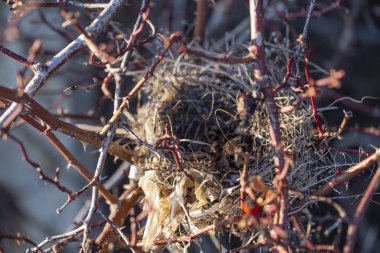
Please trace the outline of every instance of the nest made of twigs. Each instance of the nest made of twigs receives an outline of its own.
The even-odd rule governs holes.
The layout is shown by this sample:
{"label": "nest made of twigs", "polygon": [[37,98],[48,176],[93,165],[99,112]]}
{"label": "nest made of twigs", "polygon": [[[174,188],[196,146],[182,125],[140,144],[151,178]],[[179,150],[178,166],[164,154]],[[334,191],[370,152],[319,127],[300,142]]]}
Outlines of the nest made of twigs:
{"label": "nest made of twigs", "polygon": [[[171,134],[177,138],[179,143],[181,168],[179,169],[172,152],[163,150],[152,151],[143,147],[136,148],[145,162],[140,166],[145,172],[139,183],[146,195],[145,210],[150,211],[144,234],[143,244],[148,248],[156,238],[176,237],[179,228],[185,233],[191,234],[226,215],[240,215],[240,175],[244,160],[248,155],[248,176],[257,176],[271,189],[274,175],[274,153],[269,131],[268,116],[263,99],[259,96],[254,98],[249,64],[228,64],[195,59],[184,59],[184,54],[177,56],[168,56],[156,69],[153,77],[145,84],[136,114],[127,116],[131,122],[132,131],[144,141],[154,144],[165,134],[165,125],[169,128]],[[301,102],[294,110],[278,114],[284,151],[293,157],[291,170],[287,176],[289,187],[307,194],[313,188],[335,171],[327,155],[315,148],[311,132],[314,128],[312,110],[307,102]],[[290,89],[283,89],[275,95],[275,101],[279,108],[289,106],[297,95]],[[276,58],[277,63],[283,62],[283,68],[269,67],[273,85],[285,74],[286,58],[279,53]],[[268,66],[272,66],[268,56]]]}

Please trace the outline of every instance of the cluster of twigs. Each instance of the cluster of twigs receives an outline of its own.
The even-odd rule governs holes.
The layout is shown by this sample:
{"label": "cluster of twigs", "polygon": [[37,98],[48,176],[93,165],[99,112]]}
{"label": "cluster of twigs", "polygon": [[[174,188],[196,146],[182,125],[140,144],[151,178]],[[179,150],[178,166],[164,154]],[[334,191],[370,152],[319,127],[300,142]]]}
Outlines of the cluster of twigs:
{"label": "cluster of twigs", "polygon": [[[329,132],[323,127],[315,100],[319,87],[338,81],[345,73],[339,71],[315,82],[310,76],[308,48],[306,44],[308,28],[312,15],[321,15],[339,7],[339,1],[314,13],[315,0],[310,1],[309,9],[288,16],[305,16],[306,20],[303,32],[300,36],[293,56],[287,59],[285,78],[276,86],[268,73],[264,24],[264,8],[262,0],[249,0],[250,30],[250,44],[248,52],[235,56],[228,54],[219,55],[189,46],[185,36],[178,32],[168,35],[160,34],[150,19],[151,1],[143,0],[133,27],[128,36],[121,33],[117,24],[111,22],[128,1],[112,0],[108,3],[84,3],[76,1],[47,2],[43,1],[4,1],[19,13],[34,8],[61,8],[69,6],[94,11],[97,15],[85,29],[75,17],[66,11],[61,12],[65,25],[72,25],[80,35],[45,63],[35,62],[42,46],[37,41],[26,58],[1,45],[0,52],[16,61],[26,68],[17,75],[17,89],[10,89],[0,85],[0,103],[5,110],[0,117],[1,134],[19,145],[23,159],[35,169],[41,179],[53,185],[68,196],[67,202],[57,209],[58,214],[70,203],[80,197],[84,192],[91,191],[91,200],[82,224],[68,232],[48,237],[39,244],[25,237],[0,234],[0,239],[26,242],[34,246],[28,251],[37,252],[55,251],[69,242],[81,241],[81,252],[109,252],[114,247],[127,248],[134,252],[141,252],[153,246],[176,244],[182,245],[213,230],[225,229],[236,232],[242,239],[242,246],[231,251],[256,248],[272,249],[281,252],[296,252],[339,251],[339,246],[313,243],[300,213],[312,203],[323,202],[335,209],[339,217],[332,230],[344,222],[349,223],[344,252],[353,252],[358,226],[374,192],[380,176],[380,169],[375,173],[352,219],[348,218],[343,209],[326,196],[335,189],[374,165],[380,158],[379,149],[361,162],[337,174],[325,178],[310,191],[302,192],[298,189],[291,189],[288,182],[295,160],[286,148],[281,123],[284,114],[300,108],[309,100],[314,121],[318,133],[310,145],[317,149],[328,149],[326,138],[340,138],[349,117],[346,113],[340,128],[335,132]],[[191,234],[179,235],[175,230],[172,237],[154,239],[151,245],[141,243],[142,239],[137,224],[149,215],[149,198],[138,185],[138,177],[131,177],[129,184],[119,196],[115,196],[104,184],[103,172],[107,153],[141,168],[148,166],[147,160],[133,148],[129,149],[114,140],[118,128],[122,128],[135,147],[143,146],[152,157],[169,151],[174,162],[164,166],[175,168],[170,171],[173,183],[177,174],[196,185],[197,178],[187,166],[180,145],[180,140],[167,123],[163,134],[152,143],[136,132],[135,127],[124,114],[133,98],[141,92],[142,87],[153,79],[158,68],[172,52],[185,57],[230,65],[244,64],[249,67],[250,81],[243,89],[236,112],[243,121],[254,113],[252,108],[260,104],[269,129],[270,145],[273,152],[271,180],[261,180],[248,172],[250,151],[240,151],[237,155],[243,161],[238,169],[240,174],[239,187],[240,205],[235,213],[229,213],[215,219],[213,224],[208,223]],[[101,89],[105,97],[113,100],[114,106],[112,115],[108,121],[97,133],[82,129],[61,119],[44,107],[33,98],[59,68],[84,48],[90,53],[89,64],[103,69],[105,73]],[[31,126],[46,136],[63,157],[88,183],[75,193],[59,182],[59,169],[54,178],[48,177],[37,163],[32,161],[23,142],[11,132],[20,122]],[[80,163],[55,135],[56,131],[77,140],[101,148],[94,174]],[[147,45],[153,41],[159,43],[160,52],[156,53],[153,62],[137,82],[126,96],[126,74],[134,69],[136,49]],[[199,43],[203,40],[208,5],[206,1],[198,0],[198,4],[194,34]],[[97,45],[96,37],[105,29],[121,37],[118,50],[113,51]],[[288,89],[297,98],[285,106],[278,102],[279,98]],[[106,222],[101,224],[102,231],[93,238],[94,222],[97,213]],[[110,210],[108,216],[99,208],[99,193],[106,201]],[[143,200],[145,207],[143,213],[135,214],[136,207]],[[32,71],[33,77],[25,84],[27,70]],[[127,224],[131,232],[128,236],[121,228]],[[107,88],[114,82],[114,94]]]}

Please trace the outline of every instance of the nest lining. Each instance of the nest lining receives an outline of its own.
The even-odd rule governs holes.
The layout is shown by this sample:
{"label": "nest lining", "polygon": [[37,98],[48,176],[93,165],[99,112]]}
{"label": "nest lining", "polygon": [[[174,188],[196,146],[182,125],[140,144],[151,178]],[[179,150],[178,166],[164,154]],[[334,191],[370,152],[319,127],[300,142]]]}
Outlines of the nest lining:
{"label": "nest lining", "polygon": [[[271,142],[266,108],[262,99],[253,99],[249,66],[244,64],[234,65],[196,60],[185,60],[182,55],[165,60],[157,68],[154,75],[143,88],[143,99],[135,115],[129,115],[133,132],[147,143],[156,143],[165,132],[165,125],[169,125],[172,133],[180,139],[181,163],[185,173],[178,170],[171,151],[159,151],[155,154],[144,148],[136,148],[145,161],[141,166],[146,172],[139,183],[146,195],[146,201],[144,209],[150,211],[144,234],[143,243],[146,249],[150,247],[154,239],[171,237],[175,236],[180,226],[189,234],[193,233],[225,215],[240,215],[240,175],[243,162],[243,154],[249,154],[248,172],[250,176],[257,175],[271,188],[274,175],[274,153]],[[293,164],[288,176],[289,187],[307,194],[312,189],[334,173],[334,167],[327,155],[314,147],[310,132],[314,129],[312,111],[307,102],[302,102],[294,111],[278,114],[284,150],[293,155]],[[282,89],[275,97],[275,101],[279,108],[290,105],[296,95],[289,89]],[[272,76],[273,81],[282,78],[278,76]],[[271,72],[280,74],[281,70],[276,69]],[[246,100],[241,100],[241,96],[247,96]]]}

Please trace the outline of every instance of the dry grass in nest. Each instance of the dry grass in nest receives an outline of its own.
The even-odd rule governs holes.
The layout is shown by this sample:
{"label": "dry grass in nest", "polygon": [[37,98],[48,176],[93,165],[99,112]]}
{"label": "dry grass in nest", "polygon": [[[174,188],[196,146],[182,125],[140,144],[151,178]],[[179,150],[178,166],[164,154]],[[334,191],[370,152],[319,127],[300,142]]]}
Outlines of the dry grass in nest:
{"label": "dry grass in nest", "polygon": [[[185,234],[191,234],[226,215],[241,215],[239,191],[240,191],[240,175],[243,162],[243,154],[249,154],[248,176],[260,176],[270,189],[274,175],[274,155],[269,132],[268,117],[263,100],[259,98],[253,99],[251,95],[254,91],[250,84],[250,66],[242,64],[234,65],[189,59],[184,61],[183,55],[176,58],[172,56],[163,61],[155,71],[154,75],[143,88],[142,100],[135,115],[129,115],[133,132],[148,143],[156,143],[165,133],[165,125],[168,125],[172,132],[180,141],[181,165],[184,172],[177,167],[171,151],[158,151],[154,153],[144,148],[136,148],[145,160],[143,167],[145,174],[140,180],[140,184],[146,195],[145,210],[150,211],[144,234],[143,244],[148,248],[156,238],[177,237],[179,229]],[[303,101],[295,110],[279,114],[280,124],[284,150],[293,157],[293,164],[288,176],[289,187],[307,194],[312,189],[334,173],[334,168],[327,156],[314,147],[310,132],[314,129],[311,107]],[[283,89],[275,95],[275,101],[280,108],[288,105],[294,100],[295,94],[289,89]],[[275,69],[271,67],[272,79],[276,83],[285,73],[284,69]],[[268,66],[273,66],[269,60]]]}

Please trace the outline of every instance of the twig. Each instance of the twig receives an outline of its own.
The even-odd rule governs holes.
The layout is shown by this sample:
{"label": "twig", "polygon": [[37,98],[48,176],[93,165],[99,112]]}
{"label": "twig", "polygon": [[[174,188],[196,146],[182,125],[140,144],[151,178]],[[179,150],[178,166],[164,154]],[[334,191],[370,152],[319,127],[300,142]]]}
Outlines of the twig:
{"label": "twig", "polygon": [[127,107],[129,99],[137,93],[146,82],[153,74],[155,70],[158,65],[164,58],[170,47],[176,42],[182,38],[180,34],[178,33],[174,33],[176,34],[172,34],[169,38],[163,37],[164,39],[164,50],[157,56],[156,60],[147,71],[145,74],[134,87],[124,99],[123,99],[121,104],[117,111],[116,111],[108,122],[99,133],[100,136],[104,136],[115,123],[121,116],[125,108]]}
{"label": "twig", "polygon": [[[117,206],[111,206],[110,211],[109,219],[117,226],[122,226],[131,209],[140,201],[143,195],[143,191],[134,184],[134,188],[130,189],[126,189],[121,195],[119,199],[121,203]],[[114,238],[115,238],[114,233],[111,228],[112,228],[110,224],[106,224],[102,231],[96,240],[96,243],[102,246],[102,249],[108,249],[107,244],[111,243]],[[109,251],[104,250],[100,250],[102,251],[98,253],[104,253]]]}
{"label": "twig", "polygon": [[314,7],[315,7],[315,0],[311,0],[310,3],[308,11],[306,16],[306,20],[304,25],[303,32],[300,39],[296,49],[296,60],[295,58],[296,72],[295,76],[298,80],[300,77],[300,71],[299,64],[301,56],[301,51],[305,49],[305,43],[307,38],[310,21]]}
{"label": "twig", "polygon": [[44,251],[34,242],[29,238],[24,236],[16,235],[18,236],[8,235],[0,233],[0,241],[4,239],[6,239],[10,240],[15,241],[15,243],[19,244],[19,242],[23,241],[35,247],[35,249],[37,252],[44,253]]}
{"label": "twig", "polygon": [[49,236],[35,247],[36,248],[28,249],[27,252],[33,251],[31,252],[35,252],[37,249],[37,247],[40,248],[41,248],[47,244],[48,243],[58,240],[74,236],[84,231],[84,225],[81,226],[71,231],[61,234],[53,236]]}
{"label": "twig", "polygon": [[22,157],[28,164],[32,166],[39,175],[40,179],[45,181],[53,185],[59,190],[69,195],[73,192],[72,191],[59,183],[59,168],[57,168],[56,173],[56,175],[54,179],[52,179],[45,174],[41,169],[40,165],[32,161],[28,156],[25,148],[24,145],[21,140],[20,140],[14,136],[8,133],[7,132],[8,137],[15,142],[16,142],[19,148],[22,155]]}
{"label": "twig", "polygon": [[[47,129],[36,122],[28,115],[23,115],[22,118],[24,120],[40,132],[45,134],[49,140],[56,148],[62,155],[69,164],[69,166],[73,166],[83,178],[90,182],[92,178],[92,174],[72,155],[69,151],[59,140],[51,131],[46,131]],[[106,190],[104,186],[100,184],[99,189],[101,194],[107,202],[112,204],[116,203],[117,199],[113,194]]]}
{"label": "twig", "polygon": [[[372,197],[378,186],[380,178],[380,167],[378,167],[377,170],[370,183],[366,190],[366,191],[359,204],[352,219],[348,228],[347,236],[346,240],[346,244],[344,248],[344,253],[350,253],[354,252],[354,248],[356,240],[358,228],[361,222],[368,207]],[[378,149],[376,153],[380,153]]]}

